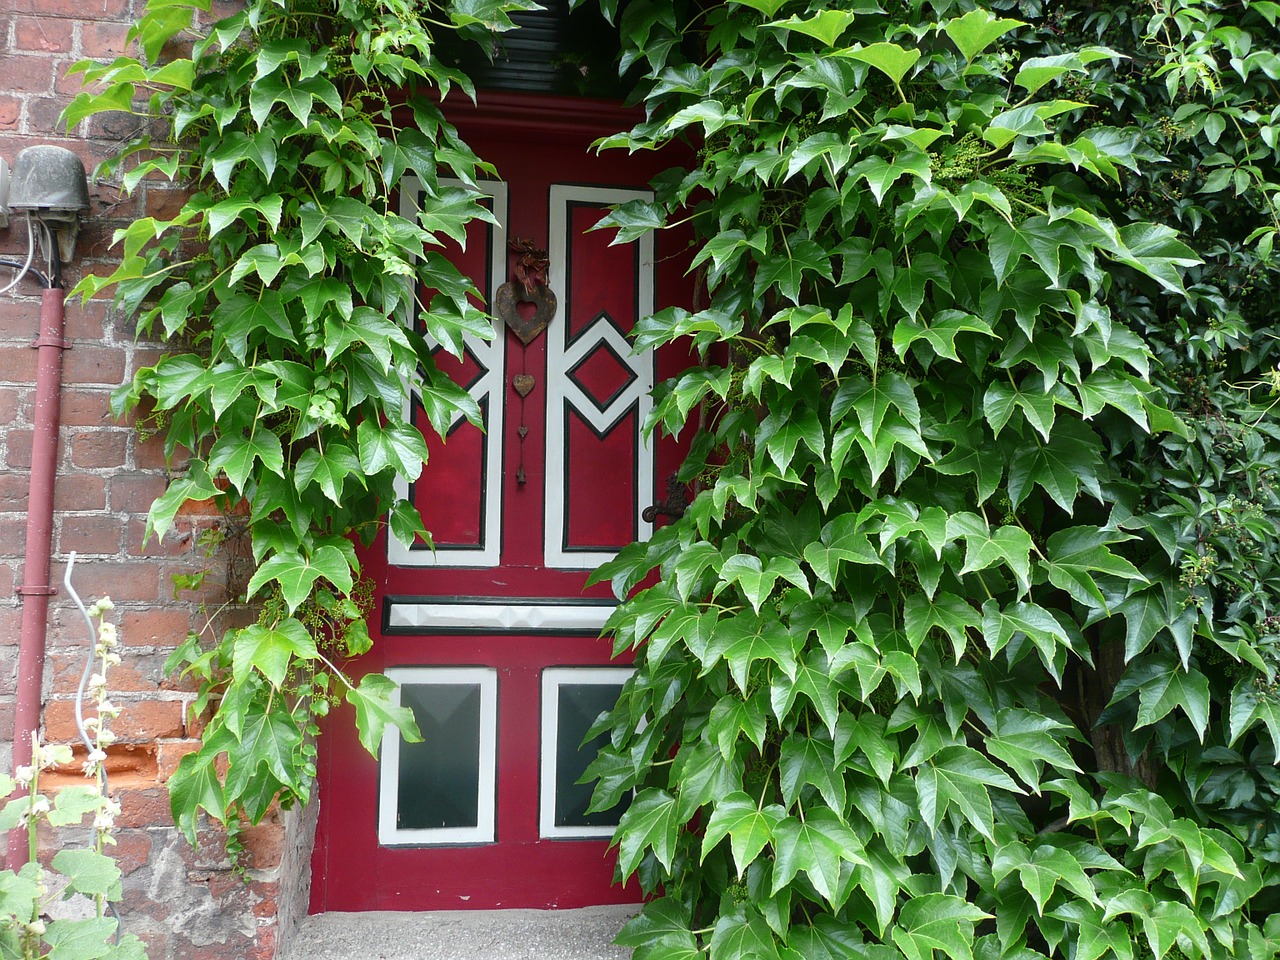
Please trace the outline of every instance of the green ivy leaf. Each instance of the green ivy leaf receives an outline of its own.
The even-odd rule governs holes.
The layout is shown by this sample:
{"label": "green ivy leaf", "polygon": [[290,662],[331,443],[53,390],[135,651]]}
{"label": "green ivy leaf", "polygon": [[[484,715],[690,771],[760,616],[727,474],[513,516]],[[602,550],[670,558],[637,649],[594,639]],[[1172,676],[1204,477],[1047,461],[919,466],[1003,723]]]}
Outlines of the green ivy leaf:
{"label": "green ivy leaf", "polygon": [[1014,793],[1022,793],[1012,779],[978,752],[968,747],[952,746],[943,748],[927,763],[920,767],[916,780],[921,816],[932,832],[936,832],[943,816],[951,805],[956,806],[968,822],[983,836],[990,839],[995,826],[989,787],[994,787]]}
{"label": "green ivy leaf", "polygon": [[930,960],[938,950],[953,960],[973,960],[972,948],[975,922],[988,919],[991,915],[955,896],[937,893],[912,898],[903,907],[892,933],[892,940],[909,960]]}
{"label": "green ivy leaf", "polygon": [[351,568],[346,557],[335,545],[323,545],[308,556],[300,552],[291,554],[276,554],[263,563],[253,575],[246,589],[246,596],[251,598],[265,585],[273,581],[278,582],[291,615],[309,596],[316,581],[323,578],[344,594],[350,593],[353,585]]}
{"label": "green ivy leaf", "polygon": [[776,894],[802,869],[821,897],[831,902],[839,883],[842,863],[864,864],[863,847],[850,827],[832,810],[820,807],[806,813],[804,821],[788,816],[773,827],[775,859],[772,894]]}
{"label": "green ivy leaf", "polygon": [[617,836],[617,843],[619,851],[618,868],[621,876],[628,877],[634,873],[646,851],[650,848],[665,868],[670,869],[675,852],[678,820],[676,799],[666,792],[655,788],[649,788],[638,794],[620,820]]}
{"label": "green ivy leaf", "polygon": [[388,726],[394,727],[405,742],[421,742],[422,738],[411,709],[393,704],[391,698],[396,688],[396,683],[382,674],[371,673],[365,675],[356,687],[348,689],[346,693],[347,700],[355,707],[357,732],[361,743],[375,759]]}
{"label": "green ivy leaf", "polygon": [[707,854],[726,836],[730,837],[732,854],[740,878],[751,863],[755,861],[765,846],[773,840],[773,831],[786,815],[782,807],[775,804],[762,807],[745,793],[737,791],[726,795],[717,802],[707,823],[701,847],[701,860],[705,861]]}
{"label": "green ivy leaf", "polygon": [[426,444],[420,432],[410,425],[402,423],[379,424],[364,419],[357,428],[360,464],[367,476],[371,477],[385,470],[392,470],[398,476],[411,482],[417,479],[428,456]]}
{"label": "green ivy leaf", "polygon": [[1140,728],[1154,723],[1180,707],[1190,720],[1199,737],[1203,740],[1209,719],[1210,690],[1207,678],[1197,670],[1183,670],[1177,660],[1167,654],[1141,658],[1132,663],[1116,685],[1111,702],[1115,704],[1137,691],[1139,698],[1136,726]]}
{"label": "green ivy leaf", "polygon": [[970,11],[962,17],[947,21],[942,27],[966,61],[971,61],[994,42],[1012,30],[1025,25],[1022,21],[1010,19],[997,19],[989,11],[979,8]]}
{"label": "green ivy leaf", "polygon": [[[888,42],[877,42],[858,49],[843,51],[841,55],[866,63],[883,73],[897,86],[907,73],[921,57],[920,49],[906,49],[894,43]],[[832,41],[827,41],[829,46]]]}
{"label": "green ivy leaf", "polygon": [[315,641],[302,623],[295,619],[289,618],[272,627],[255,623],[236,632],[233,648],[232,671],[237,680],[245,678],[251,669],[257,669],[277,690],[283,684],[293,659],[313,660],[319,657]]}

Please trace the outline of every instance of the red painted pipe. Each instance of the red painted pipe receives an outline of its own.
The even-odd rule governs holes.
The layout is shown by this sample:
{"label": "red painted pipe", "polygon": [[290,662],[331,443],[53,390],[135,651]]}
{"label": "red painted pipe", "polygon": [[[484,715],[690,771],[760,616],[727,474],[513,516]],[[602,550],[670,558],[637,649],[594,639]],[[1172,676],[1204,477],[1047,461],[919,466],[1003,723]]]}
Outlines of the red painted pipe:
{"label": "red painted pipe", "polygon": [[[55,478],[56,474],[60,412],[62,357],[64,348],[64,289],[56,287],[43,291],[39,339],[32,345],[39,350],[23,582],[17,591],[23,599],[14,731],[13,768],[32,764],[32,732],[39,728],[49,603],[54,590],[50,582]],[[11,832],[8,839],[8,867],[16,870],[28,861],[28,846],[24,827]]]}

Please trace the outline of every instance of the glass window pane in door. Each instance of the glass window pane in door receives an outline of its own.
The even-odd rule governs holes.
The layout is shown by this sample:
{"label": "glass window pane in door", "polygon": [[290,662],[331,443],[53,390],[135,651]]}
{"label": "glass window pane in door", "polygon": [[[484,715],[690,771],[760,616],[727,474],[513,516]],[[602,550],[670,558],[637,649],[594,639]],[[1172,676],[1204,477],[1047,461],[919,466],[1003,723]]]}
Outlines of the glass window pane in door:
{"label": "glass window pane in door", "polygon": [[481,702],[480,684],[414,684],[402,686],[401,703],[412,710],[423,737],[420,743],[400,743],[396,829],[430,829],[476,827],[479,816]]}
{"label": "glass window pane in door", "polygon": [[608,810],[587,813],[595,783],[581,784],[577,783],[601,747],[608,742],[608,734],[601,734],[584,744],[582,739],[600,714],[612,708],[617,700],[622,685],[590,683],[586,684],[563,683],[558,685],[558,713],[555,780],[555,826],[615,827],[627,805],[625,801]]}

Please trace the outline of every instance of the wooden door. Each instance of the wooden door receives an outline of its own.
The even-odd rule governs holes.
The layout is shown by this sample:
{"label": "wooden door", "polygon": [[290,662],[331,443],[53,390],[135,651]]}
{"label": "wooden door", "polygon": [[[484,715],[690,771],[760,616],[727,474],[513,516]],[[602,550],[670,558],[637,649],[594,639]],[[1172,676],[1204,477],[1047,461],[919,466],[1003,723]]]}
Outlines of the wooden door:
{"label": "wooden door", "polygon": [[520,237],[546,248],[558,309],[547,330],[527,345],[504,329],[491,341],[469,341],[462,362],[441,353],[440,363],[482,406],[487,433],[460,421],[444,440],[431,438],[428,470],[408,493],[421,510],[437,549],[378,540],[365,559],[365,571],[376,583],[375,649],[352,672],[383,671],[398,681],[426,736],[423,744],[405,744],[390,734],[376,763],[356,743],[351,718],[338,714],[321,742],[320,813],[313,867],[312,910],[568,907],[639,900],[636,887],[615,885],[607,840],[622,810],[586,814],[589,788],[574,784],[592,754],[578,747],[587,726],[611,702],[628,671],[597,633],[614,604],[606,587],[583,589],[587,573],[623,545],[652,532],[643,509],[663,499],[682,452],[673,441],[646,442],[642,430],[652,385],[688,362],[688,357],[633,355],[627,337],[636,321],[659,305],[689,302],[680,250],[655,249],[653,238],[611,247],[612,231],[589,231],[611,205],[645,195],[645,182],[665,164],[655,158],[597,157],[587,150],[594,137],[631,122],[613,108],[570,100],[492,95],[457,124],[480,155],[496,162],[501,179],[483,186],[499,226],[475,223],[454,258],[492,302],[511,275],[510,241]]}

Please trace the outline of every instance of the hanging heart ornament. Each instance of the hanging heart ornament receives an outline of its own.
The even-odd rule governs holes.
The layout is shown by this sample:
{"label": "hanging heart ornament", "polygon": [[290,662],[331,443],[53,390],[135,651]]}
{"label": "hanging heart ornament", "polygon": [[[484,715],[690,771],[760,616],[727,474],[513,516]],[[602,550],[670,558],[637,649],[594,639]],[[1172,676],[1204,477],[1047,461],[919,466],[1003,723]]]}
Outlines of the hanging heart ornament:
{"label": "hanging heart ornament", "polygon": [[512,385],[518,394],[522,397],[526,397],[533,389],[535,385],[535,378],[531,375],[524,373],[515,375],[512,379]]}
{"label": "hanging heart ornament", "polygon": [[[506,282],[498,288],[495,303],[496,314],[512,332],[526,345],[538,337],[548,326],[556,312],[558,303],[554,293],[547,285],[538,285],[528,292],[520,283]],[[534,305],[533,315],[526,317],[520,311],[518,306],[523,303]]]}

